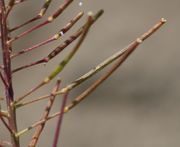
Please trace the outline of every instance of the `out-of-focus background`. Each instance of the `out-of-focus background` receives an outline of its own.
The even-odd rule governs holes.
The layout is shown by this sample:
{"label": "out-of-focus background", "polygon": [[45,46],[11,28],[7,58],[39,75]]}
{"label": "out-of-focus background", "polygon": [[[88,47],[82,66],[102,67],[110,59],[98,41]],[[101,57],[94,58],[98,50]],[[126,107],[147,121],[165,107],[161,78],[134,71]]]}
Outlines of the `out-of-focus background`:
{"label": "out-of-focus background", "polygon": [[[51,24],[40,29],[13,43],[13,51],[17,51],[28,47],[45,39],[54,34],[74,16],[80,11],[91,11],[95,12],[103,8],[105,12],[92,28],[87,38],[79,51],[71,62],[59,76],[62,80],[62,87],[88,71],[103,60],[124,47],[140,35],[146,31],[163,17],[168,20],[167,24],[150,38],[143,43],[130,57],[119,70],[83,102],[66,115],[64,119],[60,140],[60,146],[69,147],[121,147],[167,147],[171,146],[176,147],[180,146],[179,138],[180,134],[180,109],[179,88],[180,84],[179,75],[180,71],[179,60],[180,51],[179,47],[180,29],[179,8],[180,0],[138,0],[134,1],[130,0],[89,0],[82,0],[83,5],[79,6],[80,0],[75,0],[61,16]],[[71,50],[72,46],[69,46],[63,53],[51,61],[46,65],[40,65],[17,73],[13,75],[13,82],[16,97],[20,96],[36,85],[55,68],[57,63]],[[45,0],[29,0],[23,4],[15,7],[9,21],[11,27],[21,23],[37,14]],[[17,67],[41,58],[45,56],[79,27],[85,21],[85,17],[62,39],[17,58],[13,59],[13,68]],[[39,119],[48,100],[46,100],[33,106],[27,106],[18,110],[18,127],[20,131]],[[51,146],[56,122],[52,120],[48,124],[42,135],[41,139],[38,146],[43,147],[47,147]],[[87,81],[87,82],[72,92],[69,98],[69,101],[85,89],[104,72],[101,73]],[[56,80],[51,83],[30,96],[27,100],[49,93],[54,85]],[[44,20],[62,4],[63,0],[54,0],[46,15],[43,19]],[[22,147],[26,147],[31,138],[34,130],[21,137]],[[0,140],[9,140],[8,136],[0,122]],[[42,21],[39,20],[31,25],[29,25],[12,34],[13,36]],[[52,113],[58,111],[61,98],[58,96]],[[0,94],[3,95],[3,88],[1,84]]]}

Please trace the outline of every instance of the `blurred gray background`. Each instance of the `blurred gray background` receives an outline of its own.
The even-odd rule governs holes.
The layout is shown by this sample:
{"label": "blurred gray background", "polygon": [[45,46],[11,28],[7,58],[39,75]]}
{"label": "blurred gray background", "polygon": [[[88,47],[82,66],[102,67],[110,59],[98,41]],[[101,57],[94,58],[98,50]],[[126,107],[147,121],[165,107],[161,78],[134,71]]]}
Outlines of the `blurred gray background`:
{"label": "blurred gray background", "polygon": [[[179,147],[180,143],[179,139],[180,133],[180,107],[179,90],[180,82],[179,78],[180,68],[178,60],[180,52],[179,46],[180,30],[179,8],[180,0],[110,0],[82,0],[83,4],[80,8],[78,4],[81,0],[75,0],[61,16],[51,24],[36,31],[17,41],[13,45],[13,51],[17,51],[30,46],[43,40],[54,34],[74,16],[80,11],[85,11],[86,13],[90,10],[94,12],[104,8],[105,13],[92,28],[87,38],[79,51],[71,62],[59,76],[62,80],[62,87],[81,75],[88,71],[103,60],[124,47],[140,35],[146,31],[163,17],[168,20],[167,24],[150,38],[143,43],[130,57],[117,72],[84,101],[65,116],[62,129],[59,146],[70,147],[155,147]],[[16,97],[20,96],[37,84],[54,69],[56,65],[68,52],[73,46],[69,46],[63,53],[52,60],[45,66],[41,65],[19,72],[13,75],[13,82]],[[25,3],[16,7],[11,15],[9,22],[11,27],[21,23],[37,14],[44,0],[30,0]],[[84,17],[63,39],[47,45],[36,50],[13,59],[13,68],[17,67],[41,58],[45,56],[72,33],[85,21]],[[46,100],[33,106],[27,106],[18,110],[18,127],[20,131],[39,119],[48,100]],[[56,122],[52,120],[48,124],[42,135],[41,139],[38,146],[43,147],[50,147],[52,143],[53,134]],[[69,97],[69,101],[85,89],[104,72],[101,73],[87,81],[86,83],[72,91]],[[55,83],[56,79],[51,82],[51,83],[30,96],[28,100],[32,98],[49,93]],[[46,15],[43,19],[44,21],[64,0],[54,0]],[[33,130],[21,138],[22,147],[26,147],[31,138]],[[9,140],[8,135],[0,122],[0,140]],[[11,34],[13,36],[42,21],[39,20],[31,25],[29,25]],[[52,113],[57,111],[61,102],[59,96],[55,103]],[[3,88],[1,84],[0,94],[3,95]]]}

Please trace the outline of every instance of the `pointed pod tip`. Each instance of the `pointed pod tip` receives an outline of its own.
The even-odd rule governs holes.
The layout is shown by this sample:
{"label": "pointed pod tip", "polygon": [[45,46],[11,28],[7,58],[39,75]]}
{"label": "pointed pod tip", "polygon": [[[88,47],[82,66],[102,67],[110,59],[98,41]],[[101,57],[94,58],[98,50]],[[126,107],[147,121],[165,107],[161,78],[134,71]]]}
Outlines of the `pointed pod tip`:
{"label": "pointed pod tip", "polygon": [[168,21],[164,18],[161,18],[161,22],[166,23]]}

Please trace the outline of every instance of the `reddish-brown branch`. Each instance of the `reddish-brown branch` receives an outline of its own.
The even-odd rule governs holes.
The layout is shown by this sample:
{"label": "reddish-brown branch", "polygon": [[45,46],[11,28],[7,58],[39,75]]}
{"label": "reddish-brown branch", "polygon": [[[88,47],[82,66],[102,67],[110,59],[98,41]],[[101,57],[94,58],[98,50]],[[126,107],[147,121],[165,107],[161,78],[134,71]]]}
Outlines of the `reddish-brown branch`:
{"label": "reddish-brown branch", "polygon": [[65,41],[59,46],[53,50],[50,54],[42,59],[32,63],[22,66],[13,70],[12,72],[14,73],[21,70],[31,67],[35,65],[36,65],[49,62],[49,60],[53,59],[53,58],[59,54],[61,52],[69,45],[74,41],[82,34],[83,30],[82,28],[80,29],[75,33],[72,35]]}
{"label": "reddish-brown branch", "polygon": [[14,133],[10,127],[1,115],[0,114],[0,118],[2,122],[7,129],[10,133],[10,134],[14,134]]}
{"label": "reddish-brown branch", "polygon": [[[48,0],[47,2],[46,0],[42,7],[39,13],[37,13],[39,14],[29,20],[25,22],[24,23],[17,26],[11,29],[10,28],[10,32],[14,31],[22,27],[35,21],[42,18],[46,12],[48,8],[49,7],[52,0]],[[19,0],[18,2],[17,0],[15,4],[18,4],[23,2],[26,0]]]}
{"label": "reddish-brown branch", "polygon": [[[97,73],[97,69],[103,69],[100,67],[105,67],[105,65],[108,65],[117,59],[119,59],[118,61],[112,69],[110,69],[110,71],[102,77],[94,84],[78,97],[67,106],[65,107],[64,112],[68,112],[70,110],[79,103],[89,94],[100,84],[114,72],[126,59],[137,47],[140,43],[146,39],[158,30],[166,21],[165,19],[161,19],[156,25],[151,28],[148,32],[144,34],[129,45],[125,48],[119,52],[113,55],[109,58],[103,62],[99,65],[97,66],[100,68],[95,68],[86,74],[82,76],[64,88],[55,93],[55,95],[63,94],[68,92],[77,86],[90,77],[96,73]],[[45,122],[62,114],[61,112],[58,112],[50,116],[45,120],[41,120],[41,121],[35,123],[29,127],[17,133],[16,136],[18,137],[41,124]],[[44,97],[46,97],[45,95]]]}
{"label": "reddish-brown branch", "polygon": [[109,77],[111,76],[111,74],[115,72],[118,68],[127,58],[137,47],[139,44],[138,42],[134,42],[134,45],[133,43],[132,48],[129,48],[121,58],[120,56],[120,59],[116,62],[118,63],[115,63],[113,67],[109,70],[96,81],[87,89],[78,96],[66,107],[65,111],[69,111],[70,110],[80,103],[82,101],[89,95],[100,85]]}
{"label": "reddish-brown branch", "polygon": [[33,27],[30,29],[15,37],[8,41],[8,44],[10,44],[14,41],[26,35],[27,34],[28,34],[33,31],[46,25],[47,24],[49,23],[46,21],[38,25]]}
{"label": "reddish-brown branch", "polygon": [[[73,48],[73,49],[61,62],[56,69],[37,86],[30,91],[26,94],[17,100],[21,100],[39,88],[48,83],[55,77],[56,77],[56,75],[60,73],[69,62],[78,50],[85,39],[87,35],[92,24],[94,23],[95,19],[92,18],[94,18],[91,13],[90,13],[87,20],[86,24],[84,25],[84,29],[82,34],[80,38],[76,44]],[[27,102],[24,103],[19,105],[17,104],[16,106],[25,105],[30,104],[37,101],[41,100],[42,99],[40,96],[40,98]]]}
{"label": "reddish-brown branch", "polygon": [[47,44],[51,42],[56,40],[54,37],[54,36],[44,41],[32,46],[32,47],[27,48],[22,50],[17,53],[12,54],[11,57],[12,58],[13,58],[22,54],[26,53],[35,49],[42,46]]}
{"label": "reddish-brown branch", "polygon": [[[49,62],[49,60],[50,60],[56,56],[60,53],[69,45],[74,41],[82,34],[86,24],[84,24],[79,30],[72,35],[62,44],[56,48],[47,56],[42,59],[32,63],[22,66],[13,70],[12,72],[14,73],[21,70],[31,67],[35,65],[36,65]],[[100,10],[94,17],[92,23],[93,25],[95,21],[102,15],[104,11],[102,10]]]}
{"label": "reddish-brown branch", "polygon": [[7,82],[3,76],[1,72],[0,73],[0,77],[2,81],[3,82],[5,87],[8,88],[9,86],[7,83]]}
{"label": "reddish-brown branch", "polygon": [[[103,10],[98,11],[94,16],[90,16],[93,14],[89,12],[87,21],[80,30],[82,29],[82,34],[79,40],[73,48],[71,52],[63,59],[55,69],[56,70],[53,70],[49,76],[45,78],[42,82],[33,88],[28,92],[22,96],[18,98],[17,99],[15,103],[16,103],[15,106],[21,106],[19,105],[23,106],[18,104],[17,103],[17,102],[22,100],[27,96],[31,94],[33,92],[37,90],[44,85],[48,83],[61,72],[64,68],[69,62],[78,50],[86,37],[89,30],[92,24],[103,14]],[[26,104],[31,103],[36,101],[37,100],[33,100],[33,101],[25,103],[23,104]],[[39,99],[40,101],[40,98]]]}
{"label": "reddish-brown branch", "polygon": [[54,136],[53,146],[51,147],[57,147],[58,142],[61,130],[62,123],[64,114],[64,111],[68,97],[68,93],[65,93],[63,97],[62,103],[60,109],[60,111],[61,115],[59,115],[56,128]]}
{"label": "reddish-brown branch", "polygon": [[62,4],[56,12],[45,21],[41,23],[40,24],[33,27],[24,32],[13,38],[8,42],[10,44],[14,41],[32,32],[33,31],[34,31],[50,23],[60,15],[67,7],[68,5],[69,7],[70,3],[74,0],[66,0],[64,4]]}
{"label": "reddish-brown branch", "polygon": [[[142,36],[125,48],[121,50],[109,58],[98,65],[87,73],[76,80],[60,91],[56,94],[60,94],[69,89],[73,89],[71,88],[75,87],[84,81],[88,78],[95,74],[96,72],[112,62],[113,61],[115,60],[124,54],[126,51],[135,46],[139,43],[146,39],[148,35],[153,33],[165,23],[165,19],[164,21],[163,19],[151,29],[148,31],[149,32],[142,35]],[[18,105],[15,106],[19,107],[36,102],[40,100],[42,100],[47,98],[51,95],[47,95],[40,97],[28,102],[16,104]],[[35,88],[26,94],[19,98],[18,99],[18,100],[22,100],[23,99],[34,91],[38,89],[40,87],[38,86],[39,87]],[[42,85],[43,84],[39,85],[42,86]]]}
{"label": "reddish-brown branch", "polygon": [[19,52],[12,55],[11,58],[15,57],[22,54],[26,53],[35,49],[42,46],[47,44],[58,39],[73,27],[74,24],[83,16],[83,12],[81,12],[77,14],[76,17],[75,17],[71,20],[70,21],[70,22],[63,27],[60,31],[48,39],[44,41],[32,46],[32,47],[25,49],[24,49]]}
{"label": "reddish-brown branch", "polygon": [[[60,84],[60,80],[58,80],[56,85],[53,90],[51,94],[51,96],[45,109],[42,119],[43,120],[47,118],[48,118],[49,114],[54,102],[55,98],[54,94],[59,88]],[[45,122],[41,124],[37,127],[35,132],[29,145],[27,146],[30,147],[35,147],[43,130],[45,126],[46,122]]]}
{"label": "reddish-brown branch", "polygon": [[40,19],[40,16],[39,15],[30,20],[22,24],[15,27],[11,29],[10,28],[10,32],[12,32],[22,27],[35,21],[36,20]]}
{"label": "reddish-brown branch", "polygon": [[15,4],[15,0],[9,0],[9,3],[7,8],[6,11],[5,19],[7,19],[8,16],[13,8],[13,7]]}
{"label": "reddish-brown branch", "polygon": [[[37,98],[26,102],[16,103],[15,102],[15,107],[19,108],[20,107],[24,106],[35,103],[36,102],[46,99],[47,99],[52,96],[50,94],[45,96],[39,97]],[[35,90],[36,90],[36,89],[35,88]],[[24,96],[24,98],[25,98],[25,97]]]}
{"label": "reddish-brown branch", "polygon": [[10,52],[10,48],[11,48],[7,43],[9,36],[9,34],[6,21],[7,21],[6,18],[7,14],[6,11],[5,4],[4,0],[0,0],[0,9],[1,11],[0,16],[1,36],[1,40],[3,56],[4,75],[5,81],[7,82],[8,88],[6,85],[5,88],[6,100],[8,111],[8,112],[10,116],[8,119],[9,123],[9,127],[11,128],[12,132],[16,132],[14,134],[12,133],[10,134],[11,136],[12,143],[13,147],[19,147],[19,138],[17,137],[16,139],[15,134],[17,132],[16,115],[16,111],[11,105],[14,99],[14,94],[12,84],[12,80],[11,65]]}
{"label": "reddish-brown branch", "polygon": [[159,22],[154,26],[147,32],[142,35],[141,37],[136,39],[136,41],[132,42],[130,46],[128,48],[126,52],[121,56],[119,58],[117,62],[118,63],[115,63],[113,67],[108,70],[107,73],[106,73],[102,76],[96,81],[87,89],[72,101],[71,104],[70,104],[66,107],[65,112],[67,112],[73,108],[79,103],[83,100],[90,94],[101,84],[116,71],[129,56],[140,44],[141,43],[149,37],[159,29],[166,21],[165,19],[161,19],[161,21]]}
{"label": "reddish-brown branch", "polygon": [[90,94],[101,84],[112,74],[118,69],[118,67],[122,65],[122,64],[128,57],[138,46],[139,44],[150,36],[164,24],[165,20],[163,19],[158,23],[151,29],[146,33],[144,34],[139,38],[132,44],[131,48],[130,48],[126,51],[124,55],[122,55],[115,65],[106,73],[102,76],[87,89],[77,97],[76,97],[74,101],[72,101],[72,103],[66,107],[66,111],[68,111],[74,107],[80,102],[84,99]]}

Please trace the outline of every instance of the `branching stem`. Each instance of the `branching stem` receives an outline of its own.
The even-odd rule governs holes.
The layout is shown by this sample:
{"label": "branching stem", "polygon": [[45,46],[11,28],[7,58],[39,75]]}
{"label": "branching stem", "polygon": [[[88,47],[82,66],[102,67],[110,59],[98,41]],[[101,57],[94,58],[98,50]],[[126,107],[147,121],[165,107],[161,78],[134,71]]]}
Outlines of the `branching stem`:
{"label": "branching stem", "polygon": [[[10,133],[11,137],[11,139],[13,147],[19,147],[19,138],[14,136],[17,131],[16,116],[16,110],[11,104],[14,100],[14,94],[13,90],[12,81],[11,64],[10,53],[11,46],[10,46],[7,44],[9,36],[9,34],[7,26],[7,22],[6,15],[7,17],[7,12],[4,0],[0,0],[0,11],[1,9],[0,17],[1,35],[1,42],[2,48],[3,60],[4,74],[3,76],[6,82],[5,87],[5,91],[7,107],[9,115],[8,122],[9,123],[8,125],[11,130],[11,132],[15,132],[14,133]],[[15,1],[11,1],[12,3]]]}
{"label": "branching stem", "polygon": [[[159,29],[166,21],[165,19],[161,19],[158,23],[154,25],[151,29],[138,38],[125,48],[121,50],[94,68],[87,73],[76,80],[62,89],[55,93],[54,93],[55,95],[64,94],[68,92],[83,82],[108,65],[117,59],[119,59],[117,63],[103,76],[93,84],[86,90],[76,98],[68,105],[64,108],[64,112],[68,112],[79,103],[87,96],[96,88],[116,70],[127,58],[143,41],[149,37]],[[16,136],[18,137],[41,124],[47,121],[60,115],[62,115],[62,112],[58,112],[50,116],[45,120],[46,119],[37,122],[25,129],[17,133]],[[47,95],[43,97],[48,97],[48,95]]]}
{"label": "branching stem", "polygon": [[[53,0],[46,0],[41,9],[39,13],[37,14],[39,15],[37,15],[33,18],[25,22],[24,23],[17,26],[11,29],[10,28],[10,32],[11,32],[23,27],[24,26],[33,22],[37,20],[42,18],[45,14],[50,5],[52,1]],[[15,4],[19,4],[26,1],[28,0],[16,0]]]}
{"label": "branching stem", "polygon": [[81,12],[77,14],[76,17],[75,17],[59,31],[57,32],[59,33],[57,33],[51,37],[44,41],[36,44],[29,48],[21,50],[21,51],[16,53],[11,56],[11,58],[13,58],[20,55],[28,52],[40,47],[44,45],[48,45],[47,44],[60,38],[64,35],[65,35],[66,32],[70,29],[71,29],[74,24],[83,16],[83,12]]}
{"label": "branching stem", "polygon": [[47,20],[41,23],[40,24],[33,27],[22,33],[8,41],[8,44],[10,44],[14,41],[32,32],[33,31],[34,31],[52,22],[67,8],[67,5],[68,7],[73,0],[66,0],[64,4],[62,4],[56,12],[51,16],[49,16]]}
{"label": "branching stem", "polygon": [[[52,91],[51,96],[45,109],[43,116],[41,120],[46,120],[44,119],[48,118],[50,112],[54,102],[55,98],[54,94],[59,88],[60,84],[60,80],[58,80],[55,87],[54,87]],[[45,122],[41,124],[37,127],[35,132],[30,143],[28,147],[35,147],[43,130],[46,124],[46,122]]]}
{"label": "branching stem", "polygon": [[[18,98],[17,98],[16,102],[23,100],[26,96],[30,95],[30,94],[38,89],[44,85],[48,83],[58,75],[64,68],[69,62],[77,51],[84,40],[87,34],[90,26],[103,14],[103,10],[101,10],[95,15],[94,15],[92,19],[90,25],[88,20],[83,27],[80,28],[78,32],[80,32],[79,36],[80,35],[82,34],[81,38],[80,39],[73,49],[72,52],[69,53],[64,59],[51,74],[47,77],[39,84],[29,91],[29,92]],[[56,49],[47,56],[47,58],[51,59],[56,56],[57,53],[63,49],[60,48],[58,48]],[[65,43],[67,42],[66,40]],[[87,27],[88,25],[89,27]],[[76,36],[75,34],[74,36]]]}

